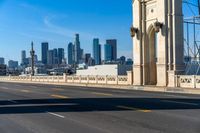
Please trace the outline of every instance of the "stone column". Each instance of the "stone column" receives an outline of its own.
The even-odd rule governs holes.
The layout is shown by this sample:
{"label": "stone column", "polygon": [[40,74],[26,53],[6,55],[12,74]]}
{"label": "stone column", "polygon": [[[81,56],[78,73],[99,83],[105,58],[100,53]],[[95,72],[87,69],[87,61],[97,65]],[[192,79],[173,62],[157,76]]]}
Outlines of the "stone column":
{"label": "stone column", "polygon": [[168,62],[167,64],[168,59],[167,54],[167,42],[168,33],[167,35],[168,30],[167,21],[167,4],[166,0],[157,0],[157,5],[160,5],[157,8],[157,21],[163,24],[162,25],[160,32],[157,33],[157,51],[157,64],[156,62],[157,70],[157,86],[166,86],[167,84],[167,68]]}
{"label": "stone column", "polygon": [[134,27],[138,28],[138,32],[136,36],[136,37],[133,38],[133,42],[134,46],[133,49],[134,57],[133,55],[134,63],[133,69],[134,75],[134,85],[142,85],[143,83],[143,77],[142,62],[142,58],[143,60],[142,55],[142,6],[140,0],[135,0],[133,3],[133,27]]}
{"label": "stone column", "polygon": [[184,44],[183,40],[184,42],[183,31],[183,21],[182,4],[182,0],[172,0],[173,10],[172,16],[173,18],[173,52],[174,58],[173,60],[174,68],[173,70],[178,74],[184,71]]}
{"label": "stone column", "polygon": [[168,27],[172,30],[172,36],[171,41],[172,43],[170,48],[172,51],[169,56],[172,57],[173,57],[173,65],[171,69],[168,73],[168,86],[173,87],[177,86],[176,85],[175,80],[176,75],[184,73],[185,66],[184,65],[184,45],[183,38],[184,40],[183,33],[183,21],[182,4],[182,0],[171,0],[172,16],[172,27]]}
{"label": "stone column", "polygon": [[131,71],[127,71],[128,83],[130,85],[132,85],[134,80],[133,77],[133,72]]}

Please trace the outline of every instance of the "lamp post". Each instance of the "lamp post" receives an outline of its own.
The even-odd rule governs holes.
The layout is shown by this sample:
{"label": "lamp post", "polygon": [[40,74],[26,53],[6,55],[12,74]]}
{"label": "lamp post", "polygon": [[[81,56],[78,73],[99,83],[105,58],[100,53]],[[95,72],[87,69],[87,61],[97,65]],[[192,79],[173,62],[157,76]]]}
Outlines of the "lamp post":
{"label": "lamp post", "polygon": [[31,75],[34,76],[35,75],[34,66],[34,60],[35,52],[33,46],[33,41],[31,44],[31,49],[30,53],[31,57]]}

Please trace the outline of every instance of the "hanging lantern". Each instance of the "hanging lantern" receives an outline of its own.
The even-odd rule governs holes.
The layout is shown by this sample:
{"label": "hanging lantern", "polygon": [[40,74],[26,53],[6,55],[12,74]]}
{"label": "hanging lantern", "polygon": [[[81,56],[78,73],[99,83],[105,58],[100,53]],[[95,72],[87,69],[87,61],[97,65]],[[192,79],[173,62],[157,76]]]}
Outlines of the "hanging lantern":
{"label": "hanging lantern", "polygon": [[156,33],[160,32],[161,27],[162,29],[163,24],[157,21],[154,23],[154,28],[155,32],[158,32]]}
{"label": "hanging lantern", "polygon": [[133,28],[132,26],[130,30],[131,33],[131,37],[135,37],[136,33],[137,35],[138,29],[134,27]]}

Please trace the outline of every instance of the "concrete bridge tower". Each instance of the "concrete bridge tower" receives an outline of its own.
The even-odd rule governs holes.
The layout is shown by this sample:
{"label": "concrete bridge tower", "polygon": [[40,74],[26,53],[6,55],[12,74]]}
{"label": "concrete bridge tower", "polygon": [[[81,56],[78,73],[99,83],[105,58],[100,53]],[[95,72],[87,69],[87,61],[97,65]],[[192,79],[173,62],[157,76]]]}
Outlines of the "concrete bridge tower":
{"label": "concrete bridge tower", "polygon": [[180,74],[184,72],[184,61],[183,63],[184,55],[183,28],[182,0],[133,0],[133,26],[131,29],[131,34],[133,38],[133,43],[134,47],[133,51],[134,55],[134,65],[133,69],[134,85],[146,85],[169,86],[175,86],[175,75]]}

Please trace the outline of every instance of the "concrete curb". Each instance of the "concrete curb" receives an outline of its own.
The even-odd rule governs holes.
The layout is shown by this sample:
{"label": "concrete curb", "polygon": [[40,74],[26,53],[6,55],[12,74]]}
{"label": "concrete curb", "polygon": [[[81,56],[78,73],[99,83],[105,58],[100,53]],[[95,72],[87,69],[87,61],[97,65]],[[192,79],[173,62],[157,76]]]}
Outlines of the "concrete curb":
{"label": "concrete curb", "polygon": [[133,86],[129,85],[131,86],[123,85],[125,86],[121,85],[113,85],[97,84],[81,84],[65,83],[58,83],[42,82],[43,83],[39,82],[35,82],[25,81],[27,82],[19,81],[0,81],[0,82],[9,83],[18,83],[25,84],[23,83],[30,84],[35,84],[52,85],[56,85],[67,86],[71,86],[88,87],[105,88],[117,89],[134,90],[141,91],[156,92],[171,93],[188,94],[192,94],[199,95],[200,93],[200,89],[190,88],[180,88],[176,87],[176,88],[165,87],[149,86]]}

